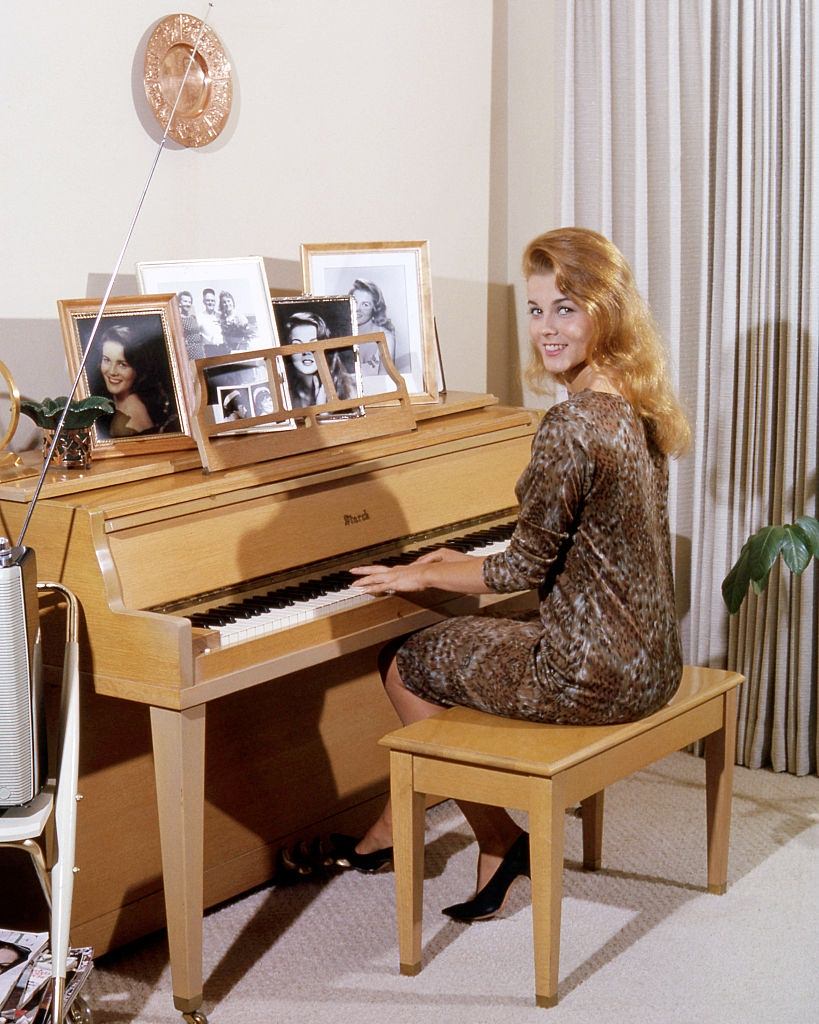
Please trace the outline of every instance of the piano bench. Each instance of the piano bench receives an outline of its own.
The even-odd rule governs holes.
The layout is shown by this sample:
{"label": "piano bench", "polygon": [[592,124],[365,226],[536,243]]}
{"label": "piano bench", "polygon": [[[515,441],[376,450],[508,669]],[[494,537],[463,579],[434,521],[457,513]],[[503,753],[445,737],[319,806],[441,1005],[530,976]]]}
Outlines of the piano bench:
{"label": "piano bench", "polygon": [[422,968],[421,940],[425,796],[431,795],[524,810],[529,819],[536,1004],[547,1008],[557,1004],[565,809],[581,802],[584,867],[591,870],[601,867],[603,800],[605,787],[700,739],[706,738],[707,879],[709,892],[721,894],[726,891],[732,786],[736,731],[736,689],[744,678],[733,672],[685,666],[678,694],[663,708],[641,721],[607,726],[571,726],[517,721],[458,707],[387,734],[380,742],[390,749],[390,764],[400,973],[414,976]]}

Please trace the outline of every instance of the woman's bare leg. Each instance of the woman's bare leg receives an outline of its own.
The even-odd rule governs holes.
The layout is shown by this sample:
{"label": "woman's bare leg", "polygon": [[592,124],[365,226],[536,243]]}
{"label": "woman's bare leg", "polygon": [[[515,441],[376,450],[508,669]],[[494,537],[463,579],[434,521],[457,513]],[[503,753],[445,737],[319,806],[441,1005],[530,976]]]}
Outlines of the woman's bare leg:
{"label": "woman's bare leg", "polygon": [[[463,801],[459,801],[458,805],[476,836],[479,847],[477,889],[482,888],[494,873],[503,857],[522,831],[503,808]],[[425,700],[405,688],[393,657],[384,675],[385,689],[403,725],[425,719],[440,712],[441,706]],[[392,827],[391,806],[389,798],[382,812],[356,846],[356,852],[366,854],[392,845]]]}

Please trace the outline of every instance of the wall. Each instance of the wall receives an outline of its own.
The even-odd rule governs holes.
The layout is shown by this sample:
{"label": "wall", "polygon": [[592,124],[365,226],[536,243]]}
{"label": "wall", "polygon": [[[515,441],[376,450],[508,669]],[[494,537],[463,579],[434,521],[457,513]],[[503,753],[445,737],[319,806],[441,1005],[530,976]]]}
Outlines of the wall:
{"label": "wall", "polygon": [[[561,79],[561,64],[565,33],[565,5],[539,0],[509,0],[504,5],[507,9],[507,101],[508,119],[507,142],[507,178],[503,198],[507,206],[504,271],[506,284],[508,359],[514,362],[514,372],[510,379],[511,400],[537,409],[551,403],[550,399],[534,395],[522,386],[519,373],[529,360],[529,349],[525,294],[520,268],[521,255],[528,242],[538,234],[562,226],[560,206],[560,175],[563,156],[562,135],[563,110],[567,99]],[[555,388],[554,399],[564,396],[562,389]]]}
{"label": "wall", "polygon": [[[257,254],[266,257],[271,287],[300,289],[300,242],[429,239],[434,301],[448,387],[482,391],[487,385],[487,292],[493,3],[489,0],[448,0],[383,4],[373,0],[302,0],[298,4],[266,0],[216,2],[209,20],[235,64],[235,104],[227,129],[215,143],[195,151],[169,144],[160,160],[113,293],[136,293],[135,262],[150,259],[180,259]],[[153,0],[136,5],[93,0],[73,4],[6,0],[0,74],[4,144],[0,161],[4,214],[2,243],[4,286],[0,300],[0,358],[12,371],[23,394],[36,398],[65,391],[68,380],[55,300],[103,294],[162,134],[149,115],[141,84],[143,48],[156,21],[180,8]],[[15,438],[15,448],[31,446],[36,433],[25,419]]]}

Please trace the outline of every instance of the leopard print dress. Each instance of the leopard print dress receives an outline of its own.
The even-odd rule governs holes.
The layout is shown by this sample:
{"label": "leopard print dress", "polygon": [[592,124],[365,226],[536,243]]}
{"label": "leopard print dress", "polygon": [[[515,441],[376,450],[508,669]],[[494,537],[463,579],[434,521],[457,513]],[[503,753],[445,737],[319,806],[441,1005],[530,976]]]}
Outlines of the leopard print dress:
{"label": "leopard print dress", "polygon": [[462,705],[510,718],[573,724],[601,724],[637,720],[662,707],[674,694],[681,678],[682,658],[675,608],[667,509],[668,461],[649,441],[644,423],[624,398],[606,393],[583,391],[547,411],[533,440],[531,461],[516,485],[519,518],[507,551],[485,558],[482,578],[496,593],[538,589],[540,611],[512,617],[491,614],[450,619],[409,636],[397,651],[398,670],[407,689],[441,706]]}

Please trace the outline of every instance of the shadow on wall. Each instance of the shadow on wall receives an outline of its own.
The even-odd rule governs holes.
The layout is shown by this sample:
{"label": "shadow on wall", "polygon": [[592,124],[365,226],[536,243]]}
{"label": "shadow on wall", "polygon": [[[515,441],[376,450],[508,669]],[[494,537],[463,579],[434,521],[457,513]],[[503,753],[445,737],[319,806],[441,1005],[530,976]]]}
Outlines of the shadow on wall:
{"label": "shadow on wall", "polygon": [[[55,319],[5,319],[0,322],[0,359],[8,368],[22,397],[37,400],[66,394],[69,386],[69,378],[59,321]],[[19,452],[39,447],[41,432],[28,417],[22,416],[11,444],[12,450]],[[0,382],[0,398],[5,414],[8,399],[4,382]]]}
{"label": "shadow on wall", "polygon": [[486,361],[487,390],[498,397],[502,404],[519,406],[524,404],[521,376],[522,364],[515,306],[515,287],[508,284],[496,284],[489,282],[487,297],[487,329],[488,333]]}
{"label": "shadow on wall", "polygon": [[676,532],[672,537],[672,544],[674,556],[675,601],[677,617],[680,622],[689,614],[691,605],[691,567],[692,545],[691,538]]}

